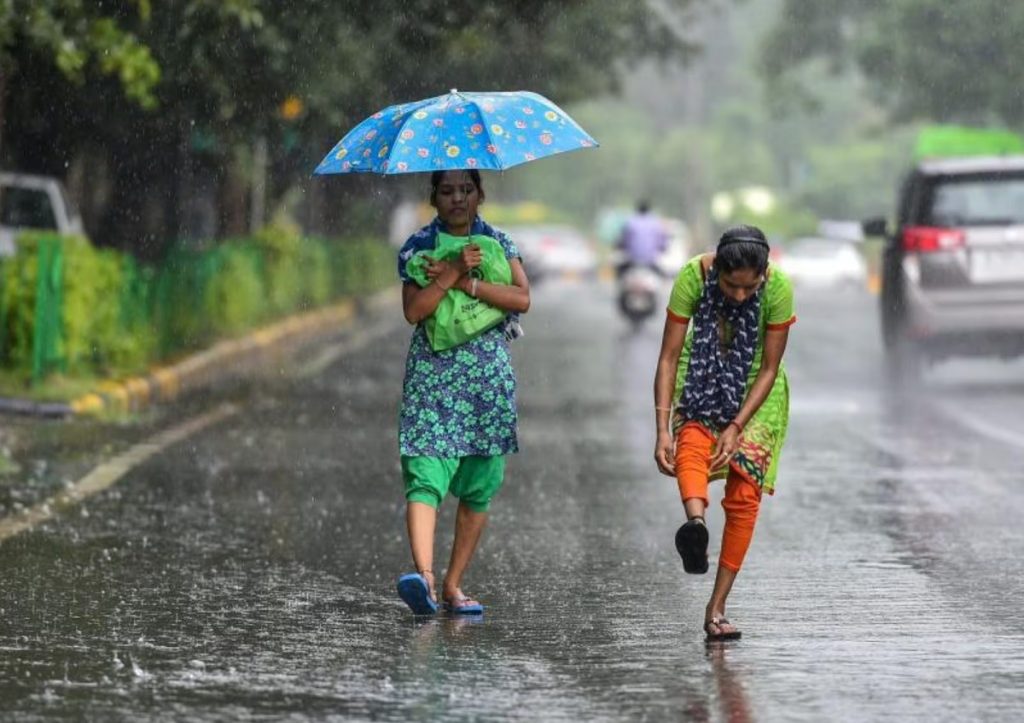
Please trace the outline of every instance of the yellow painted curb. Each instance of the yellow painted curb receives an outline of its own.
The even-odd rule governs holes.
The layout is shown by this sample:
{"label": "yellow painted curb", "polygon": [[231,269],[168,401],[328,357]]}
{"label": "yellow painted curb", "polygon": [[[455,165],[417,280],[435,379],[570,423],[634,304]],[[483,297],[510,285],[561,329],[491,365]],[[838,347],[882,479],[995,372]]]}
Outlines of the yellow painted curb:
{"label": "yellow painted curb", "polygon": [[127,410],[128,406],[128,393],[123,384],[111,381],[104,381],[97,385],[97,389],[100,395],[112,400],[115,408],[121,410]]}
{"label": "yellow painted curb", "polygon": [[146,377],[133,377],[120,381],[107,380],[97,384],[96,391],[84,395],[70,402],[69,406],[74,414],[99,414],[105,410],[138,411],[157,401],[172,401],[194,380],[202,381],[205,372],[216,367],[230,364],[234,358],[269,347],[292,337],[311,335],[318,330],[346,323],[357,316],[358,308],[354,300],[349,299],[329,307],[309,311],[286,318],[236,339],[223,340],[171,366],[152,369]]}
{"label": "yellow painted curb", "polygon": [[158,369],[150,373],[155,382],[160,393],[159,398],[164,401],[168,401],[174,398],[180,390],[180,379],[178,374],[171,369]]}
{"label": "yellow painted curb", "polygon": [[73,400],[69,405],[74,414],[96,414],[100,412],[104,409],[105,403],[102,397],[94,393],[90,393]]}
{"label": "yellow painted curb", "polygon": [[250,338],[260,346],[267,346],[273,342],[274,338],[273,334],[268,330],[261,330],[251,334]]}
{"label": "yellow painted curb", "polygon": [[141,377],[132,377],[123,382],[129,394],[130,404],[131,408],[143,408],[149,405],[150,397],[150,383]]}

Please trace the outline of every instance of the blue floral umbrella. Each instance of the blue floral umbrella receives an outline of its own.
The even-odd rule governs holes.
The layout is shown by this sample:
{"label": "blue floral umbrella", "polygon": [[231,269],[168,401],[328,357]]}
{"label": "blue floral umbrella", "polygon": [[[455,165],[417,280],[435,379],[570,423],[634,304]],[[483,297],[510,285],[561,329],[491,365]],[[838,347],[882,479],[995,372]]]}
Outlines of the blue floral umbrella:
{"label": "blue floral umbrella", "polygon": [[449,94],[410,103],[390,106],[361,122],[335,146],[314,171],[316,175],[365,172],[392,174],[464,169],[501,170],[550,155],[597,146],[597,142],[562,110],[543,96],[530,92],[463,93],[453,89]]}

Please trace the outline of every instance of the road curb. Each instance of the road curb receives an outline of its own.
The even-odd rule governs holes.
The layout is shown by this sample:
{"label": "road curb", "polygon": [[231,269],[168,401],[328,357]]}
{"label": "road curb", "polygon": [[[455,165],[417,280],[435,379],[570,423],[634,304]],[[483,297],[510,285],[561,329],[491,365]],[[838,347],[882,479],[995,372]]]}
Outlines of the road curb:
{"label": "road curb", "polygon": [[50,418],[142,411],[152,405],[171,401],[184,394],[225,378],[242,375],[280,358],[285,353],[347,328],[366,312],[392,300],[394,289],[389,289],[365,299],[349,299],[328,307],[292,316],[238,338],[222,341],[172,364],[152,369],[147,374],[116,380],[106,380],[97,384],[94,390],[68,402],[40,402],[25,399],[0,397],[0,413]]}

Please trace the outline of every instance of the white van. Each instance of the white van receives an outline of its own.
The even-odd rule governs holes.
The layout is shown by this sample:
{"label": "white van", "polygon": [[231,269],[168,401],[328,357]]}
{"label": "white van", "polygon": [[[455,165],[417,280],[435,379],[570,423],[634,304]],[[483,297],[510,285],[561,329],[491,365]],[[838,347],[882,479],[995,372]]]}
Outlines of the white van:
{"label": "white van", "polygon": [[24,230],[52,230],[62,234],[82,234],[81,219],[71,203],[61,182],[53,177],[0,172],[0,258],[14,254],[16,250],[15,239]]}

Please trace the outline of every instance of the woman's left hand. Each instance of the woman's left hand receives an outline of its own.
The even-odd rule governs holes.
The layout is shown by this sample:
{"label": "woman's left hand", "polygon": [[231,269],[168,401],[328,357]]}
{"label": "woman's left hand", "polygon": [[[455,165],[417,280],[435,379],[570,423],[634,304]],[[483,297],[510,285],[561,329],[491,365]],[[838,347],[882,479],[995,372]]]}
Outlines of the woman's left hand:
{"label": "woman's left hand", "polygon": [[734,454],[738,451],[740,434],[739,428],[734,424],[729,424],[719,435],[717,442],[713,451],[709,469],[713,471],[718,469],[729,462]]}

